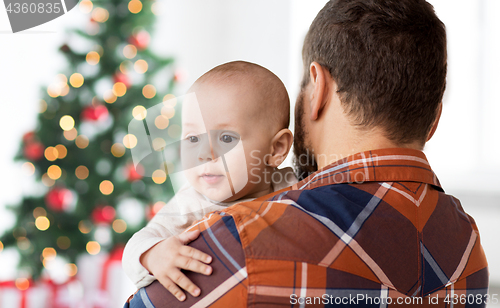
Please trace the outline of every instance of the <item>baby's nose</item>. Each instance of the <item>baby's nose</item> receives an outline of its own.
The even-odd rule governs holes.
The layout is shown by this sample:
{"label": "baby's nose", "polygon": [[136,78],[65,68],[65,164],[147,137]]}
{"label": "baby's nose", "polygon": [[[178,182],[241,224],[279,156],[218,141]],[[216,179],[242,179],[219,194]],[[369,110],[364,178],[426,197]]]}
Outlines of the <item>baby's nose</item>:
{"label": "baby's nose", "polygon": [[211,146],[209,141],[208,138],[203,138],[203,139],[200,143],[198,154],[198,160],[201,162],[207,162],[213,160],[215,160],[214,159]]}

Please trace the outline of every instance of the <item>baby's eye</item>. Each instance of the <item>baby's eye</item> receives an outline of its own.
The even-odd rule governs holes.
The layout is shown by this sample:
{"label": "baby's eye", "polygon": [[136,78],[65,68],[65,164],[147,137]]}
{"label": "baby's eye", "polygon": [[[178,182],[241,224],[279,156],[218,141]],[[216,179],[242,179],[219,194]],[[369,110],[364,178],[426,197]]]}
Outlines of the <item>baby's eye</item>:
{"label": "baby's eye", "polygon": [[198,142],[199,140],[200,139],[196,136],[190,136],[187,138],[189,142],[194,143]]}
{"label": "baby's eye", "polygon": [[233,142],[236,138],[232,136],[228,135],[222,135],[220,138],[221,141],[225,143],[229,143]]}

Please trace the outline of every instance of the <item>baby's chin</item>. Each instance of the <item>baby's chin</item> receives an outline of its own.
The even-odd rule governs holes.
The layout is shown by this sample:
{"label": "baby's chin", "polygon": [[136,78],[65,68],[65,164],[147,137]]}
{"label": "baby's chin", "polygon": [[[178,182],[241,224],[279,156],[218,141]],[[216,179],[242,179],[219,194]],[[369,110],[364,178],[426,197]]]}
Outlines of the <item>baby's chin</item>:
{"label": "baby's chin", "polygon": [[206,188],[196,187],[195,185],[195,190],[209,199],[216,202],[231,202],[234,197],[230,189],[226,189]]}
{"label": "baby's chin", "polygon": [[230,189],[226,191],[223,193],[220,191],[214,191],[210,189],[209,190],[204,192],[198,191],[202,194],[209,199],[213,201],[220,202],[234,202],[241,199],[245,199],[246,195],[248,195],[248,193],[244,190],[240,191],[233,195],[231,190]]}
{"label": "baby's chin", "polygon": [[230,202],[236,200],[232,194],[231,192],[228,194],[220,194],[202,193],[202,194],[209,199],[216,202]]}

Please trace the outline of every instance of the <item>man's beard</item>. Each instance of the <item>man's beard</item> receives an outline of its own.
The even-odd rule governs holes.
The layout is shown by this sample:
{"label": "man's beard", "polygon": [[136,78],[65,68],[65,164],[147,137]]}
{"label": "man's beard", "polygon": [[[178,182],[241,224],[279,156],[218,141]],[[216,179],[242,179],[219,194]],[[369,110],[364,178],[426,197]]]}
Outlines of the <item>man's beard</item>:
{"label": "man's beard", "polygon": [[302,180],[318,170],[318,167],[311,148],[307,139],[308,132],[305,131],[304,126],[303,118],[304,108],[304,92],[302,88],[296,102],[297,107],[295,113],[294,146],[293,144],[294,152],[294,158],[293,162],[295,169],[296,174],[299,181]]}

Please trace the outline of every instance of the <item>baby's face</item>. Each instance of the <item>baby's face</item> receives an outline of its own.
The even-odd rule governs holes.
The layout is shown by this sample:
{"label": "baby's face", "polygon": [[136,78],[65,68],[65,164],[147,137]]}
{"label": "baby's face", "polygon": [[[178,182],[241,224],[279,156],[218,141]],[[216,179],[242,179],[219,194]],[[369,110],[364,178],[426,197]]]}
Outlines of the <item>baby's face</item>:
{"label": "baby's face", "polygon": [[227,85],[202,84],[193,88],[197,99],[188,99],[183,103],[182,120],[182,135],[181,158],[185,176],[190,183],[198,192],[215,201],[232,201],[245,197],[256,197],[269,193],[269,181],[264,179],[264,171],[269,169],[264,162],[265,157],[271,150],[272,135],[263,119],[265,110],[260,110],[261,103],[254,101],[260,97],[257,93],[251,93],[243,88]]}

